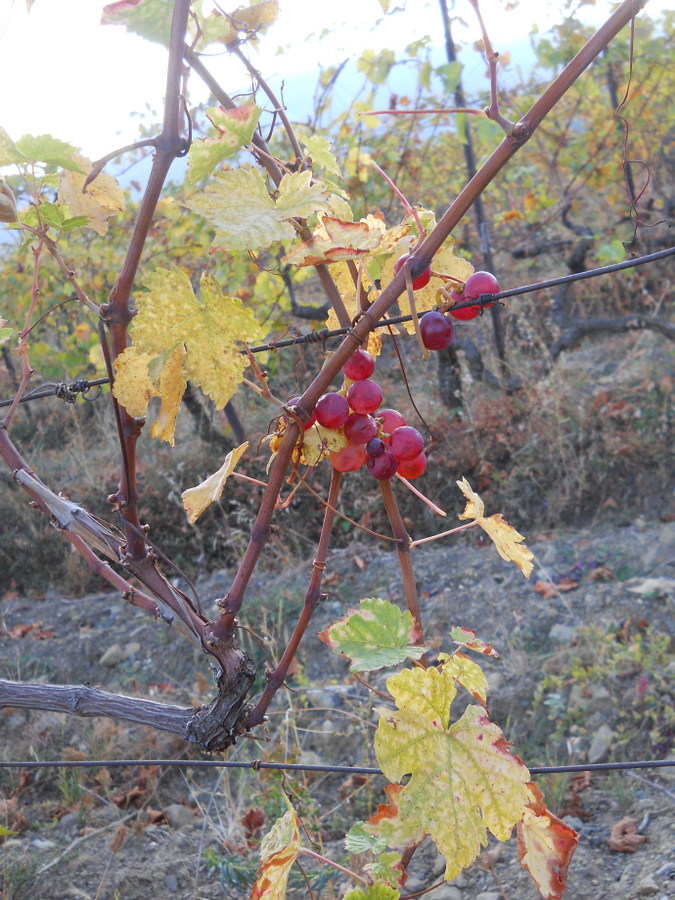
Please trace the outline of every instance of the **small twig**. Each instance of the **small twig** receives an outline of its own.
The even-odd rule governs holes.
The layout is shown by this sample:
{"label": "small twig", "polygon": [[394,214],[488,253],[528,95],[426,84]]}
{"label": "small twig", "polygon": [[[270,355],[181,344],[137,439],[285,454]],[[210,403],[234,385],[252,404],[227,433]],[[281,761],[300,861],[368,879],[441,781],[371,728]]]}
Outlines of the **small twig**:
{"label": "small twig", "polygon": [[[444,511],[423,494],[407,479],[398,473],[397,472],[395,477],[423,502],[437,515],[441,517],[446,517],[446,512]],[[411,546],[414,546],[414,541]]]}
{"label": "small twig", "polygon": [[456,107],[454,108],[433,108],[406,110],[393,109],[381,110],[369,110],[356,113],[357,116],[385,115],[402,116],[416,116],[438,114],[462,114],[475,115],[480,117],[487,118],[487,113],[483,110],[472,108]]}
{"label": "small twig", "polygon": [[430,542],[462,531],[472,527],[478,524],[478,520],[474,520],[461,526],[456,527],[447,531],[414,541],[412,541],[410,545],[411,549],[422,544]]}
{"label": "small twig", "polygon": [[108,162],[128,152],[145,147],[152,147],[157,149],[158,142],[158,138],[151,138],[138,141],[116,150],[97,160],[92,163],[92,167],[82,187],[82,193],[85,193],[87,188],[98,176],[103,170]]}
{"label": "small twig", "polygon": [[386,182],[393,191],[400,199],[407,213],[413,217],[418,229],[419,242],[421,242],[425,236],[425,231],[423,227],[417,211],[409,202],[400,190],[378,164],[374,160],[370,160],[370,164]]}
{"label": "small twig", "polygon": [[369,684],[365,679],[361,678],[358,672],[350,672],[351,676],[358,682],[375,694],[389,702],[391,702],[391,696],[386,694],[378,689]]}
{"label": "small twig", "polygon": [[299,851],[317,860],[338,870],[350,878],[360,882],[365,885],[369,884],[366,880],[352,871],[344,867],[338,863],[323,856],[309,849],[310,848],[301,847]]}
{"label": "small twig", "polygon": [[[364,532],[380,540],[384,540],[394,543],[398,542],[396,538],[391,536],[375,532],[342,513],[337,509],[333,507],[332,512]],[[303,485],[320,503],[328,508],[331,508],[326,500],[310,487],[308,483],[303,482]]]}

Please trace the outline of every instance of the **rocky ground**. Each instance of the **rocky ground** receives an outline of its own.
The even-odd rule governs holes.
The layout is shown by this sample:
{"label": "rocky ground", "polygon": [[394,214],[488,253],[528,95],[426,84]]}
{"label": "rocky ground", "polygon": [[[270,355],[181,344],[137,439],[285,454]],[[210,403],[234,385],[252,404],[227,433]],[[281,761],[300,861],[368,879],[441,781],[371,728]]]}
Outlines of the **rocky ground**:
{"label": "rocky ground", "polygon": [[[649,753],[667,757],[675,747],[672,689],[675,672],[675,523],[637,520],[623,526],[604,524],[528,537],[537,563],[529,583],[473,530],[449,542],[426,545],[413,551],[428,644],[435,651],[448,649],[448,629],[457,623],[474,629],[501,652],[501,660],[485,665],[490,680],[489,709],[527,765],[632,759]],[[0,884],[4,900],[137,900],[153,898],[245,898],[256,867],[257,824],[264,813],[263,831],[285,810],[280,775],[196,768],[196,754],[176,739],[123,723],[68,717],[49,712],[0,709],[0,738],[4,760],[186,758],[183,768],[0,770],[0,823],[10,830],[0,848]],[[79,598],[48,596],[42,600],[7,595],[1,604],[0,675],[15,680],[90,684],[193,706],[209,700],[210,675],[203,657],[182,638],[125,605],[110,592]],[[372,707],[383,701],[346,676],[346,665],[314,636],[366,595],[400,601],[401,584],[395,555],[365,542],[332,553],[325,576],[330,593],[302,647],[291,690],[278,695],[270,717],[269,740],[251,739],[234,748],[229,758],[374,765],[370,738],[378,717]],[[648,769],[636,772],[539,778],[550,805],[581,833],[565,896],[579,900],[621,900],[640,897],[675,898],[675,769]],[[539,895],[517,860],[515,839],[503,845],[493,840],[482,858],[451,883],[442,883],[443,861],[428,841],[414,854],[405,891],[410,895],[441,882],[424,896],[430,900],[532,900]],[[340,839],[355,818],[365,818],[383,798],[382,780],[321,775],[289,777],[286,783],[313,838],[321,836],[326,854],[349,865]],[[255,577],[244,620],[273,658],[303,599],[309,562]],[[199,584],[201,597],[213,600],[226,590],[230,574],[219,571]],[[634,821],[635,843],[623,839],[623,851],[609,849],[611,830],[626,817]],[[313,880],[315,897],[341,897],[345,879],[335,871],[335,879]],[[307,888],[297,880],[288,897],[308,897]],[[249,651],[264,663],[258,645],[244,632]]]}

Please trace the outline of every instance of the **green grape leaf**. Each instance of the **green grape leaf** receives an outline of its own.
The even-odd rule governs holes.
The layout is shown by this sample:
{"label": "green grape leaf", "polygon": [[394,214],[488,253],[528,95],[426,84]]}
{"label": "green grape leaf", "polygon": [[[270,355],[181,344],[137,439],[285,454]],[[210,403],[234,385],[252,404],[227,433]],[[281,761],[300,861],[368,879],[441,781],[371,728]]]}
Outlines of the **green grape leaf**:
{"label": "green grape leaf", "polygon": [[385,850],[387,844],[384,838],[373,836],[365,830],[363,821],[357,821],[352,826],[345,836],[344,841],[345,847],[348,852],[355,854],[363,853],[369,851],[378,854]]}
{"label": "green grape leaf", "polygon": [[[77,148],[50,135],[43,135],[37,136],[25,135],[9,148],[4,139],[0,142],[0,164],[14,163],[23,164],[41,163],[56,166],[74,172],[81,172],[82,168],[75,158],[77,153]],[[6,133],[2,135],[7,138]]]}
{"label": "green grape leaf", "polygon": [[173,0],[118,0],[107,5],[102,9],[101,25],[124,25],[128,32],[134,33],[148,40],[159,43],[166,47],[170,45],[170,37],[173,5]]}
{"label": "green grape leaf", "polygon": [[450,636],[454,643],[456,643],[466,648],[485,655],[489,655],[495,658],[499,658],[499,653],[491,646],[476,636],[476,632],[467,628],[455,626],[450,630]]}
{"label": "green grape leaf", "polygon": [[387,884],[379,883],[378,884],[368,885],[363,888],[352,888],[344,895],[343,900],[399,900],[400,894],[399,890]]}
{"label": "green grape leaf", "polygon": [[280,183],[276,200],[270,197],[260,172],[251,166],[243,166],[238,169],[215,173],[214,181],[186,203],[188,207],[208,220],[217,230],[211,248],[229,250],[255,250],[264,248],[277,241],[291,238],[295,232],[287,220],[294,217],[304,217],[327,208],[329,204],[329,192],[325,185],[311,182],[312,174],[309,170],[285,175]]}
{"label": "green grape leaf", "polygon": [[426,648],[413,644],[417,633],[409,610],[402,611],[396,606],[380,598],[362,599],[359,609],[352,611],[345,617],[327,628],[318,635],[335,654],[341,654],[351,659],[351,671],[370,670],[398,664],[411,657],[417,659],[422,656]]}
{"label": "green grape leaf", "polygon": [[326,138],[319,135],[313,135],[303,142],[303,147],[307,155],[311,157],[312,168],[320,167],[325,169],[326,172],[341,176],[341,171],[336,159],[331,151],[332,143]]}
{"label": "green grape leaf", "polygon": [[0,345],[4,344],[6,341],[10,340],[14,333],[14,328],[7,326],[7,320],[1,317],[0,318]]}
{"label": "green grape leaf", "polygon": [[438,668],[405,670],[388,678],[387,687],[396,702],[396,712],[382,711],[374,742],[377,760],[387,778],[396,783],[409,774],[411,779],[395,793],[396,808],[389,816],[367,822],[365,829],[387,838],[379,822],[384,822],[391,831],[398,822],[404,833],[428,833],[446,858],[445,879],[450,880],[477,857],[481,847],[487,845],[487,830],[491,831],[499,840],[507,840],[514,825],[522,819],[525,805],[529,799],[527,767],[511,753],[500,728],[489,720],[481,706],[469,706],[457,722],[450,724],[450,707],[456,695],[456,678],[446,664]]}
{"label": "green grape leaf", "polygon": [[234,154],[251,140],[262,110],[253,103],[230,110],[219,108],[206,109],[206,114],[218,132],[217,136],[213,136],[198,140],[191,145],[188,156],[188,174],[191,182],[195,182],[211,174],[217,165]]}
{"label": "green grape leaf", "polygon": [[294,810],[289,810],[284,816],[277,820],[268,834],[263,838],[260,849],[261,863],[258,876],[250,896],[251,900],[284,900],[289,872],[297,857],[301,847],[299,826],[300,822]]}
{"label": "green grape leaf", "polygon": [[382,882],[396,888],[398,883],[398,878],[402,873],[401,868],[396,868],[402,857],[400,853],[394,852],[382,853],[375,862],[364,865],[364,870],[374,882]]}

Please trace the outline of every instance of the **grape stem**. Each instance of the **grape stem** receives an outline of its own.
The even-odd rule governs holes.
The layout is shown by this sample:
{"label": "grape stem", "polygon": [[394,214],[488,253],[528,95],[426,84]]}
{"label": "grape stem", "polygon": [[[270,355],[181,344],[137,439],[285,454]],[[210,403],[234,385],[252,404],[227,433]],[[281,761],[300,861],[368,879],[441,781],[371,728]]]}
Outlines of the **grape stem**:
{"label": "grape stem", "polygon": [[411,542],[410,547],[411,549],[422,544],[430,542],[471,528],[478,524],[478,520],[473,521],[468,523],[454,528],[447,531],[430,536]]}
{"label": "grape stem", "polygon": [[[404,524],[397,504],[390,480],[382,479],[379,484],[384,504],[394,535],[397,539],[397,549],[402,576],[407,607],[412,616],[415,627],[415,645],[424,646],[423,630],[417,590],[410,553],[411,541]],[[420,658],[420,663],[425,669],[427,664],[425,654]]]}
{"label": "grape stem", "polygon": [[441,517],[446,517],[446,512],[444,511],[423,494],[407,479],[398,473],[397,472],[395,477],[401,481],[404,485],[433,511],[437,515]]}
{"label": "grape stem", "polygon": [[[371,160],[371,164],[399,198],[408,214],[412,216],[418,228],[419,238],[417,245],[423,240],[426,234],[416,209],[412,207],[407,199],[400,190],[377,163]],[[413,249],[411,256],[414,251]]]}

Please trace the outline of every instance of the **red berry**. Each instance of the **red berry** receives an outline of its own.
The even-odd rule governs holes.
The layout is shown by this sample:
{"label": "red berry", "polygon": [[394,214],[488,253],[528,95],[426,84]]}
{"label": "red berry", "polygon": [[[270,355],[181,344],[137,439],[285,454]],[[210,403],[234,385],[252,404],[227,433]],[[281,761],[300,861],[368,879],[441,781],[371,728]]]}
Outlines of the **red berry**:
{"label": "red berry", "polygon": [[369,415],[357,413],[351,413],[347,419],[344,426],[344,433],[348,440],[357,444],[366,444],[377,435],[377,426],[373,418]]}
{"label": "red berry", "polygon": [[[305,423],[304,428],[305,431],[311,428],[315,424],[316,420],[316,413],[314,412],[309,420]],[[290,408],[294,407],[299,401],[301,397],[295,397],[288,400],[286,406]],[[284,414],[284,420],[288,423],[289,420],[294,421],[288,416]]]}
{"label": "red berry", "polygon": [[426,454],[423,452],[412,459],[399,461],[397,469],[397,473],[409,480],[417,478],[424,473],[427,463]]}
{"label": "red berry", "polygon": [[454,328],[451,321],[440,311],[433,310],[424,314],[420,321],[420,330],[423,344],[427,349],[437,351],[443,350],[450,346],[454,337]]}
{"label": "red berry", "polygon": [[382,420],[382,430],[384,434],[389,434],[399,427],[406,425],[406,421],[402,414],[396,410],[388,408],[377,410],[377,418]]}
{"label": "red berry", "polygon": [[371,439],[366,446],[366,452],[368,456],[374,458],[380,456],[386,448],[385,442],[380,438],[376,437]]}
{"label": "red berry", "polygon": [[[461,293],[455,293],[454,300],[458,302],[479,297],[483,294],[490,294],[499,293],[500,289],[499,283],[493,274],[485,271],[478,271],[471,274],[467,280]],[[460,320],[471,320],[480,314],[481,309],[480,305],[474,305],[457,310],[452,307],[448,310],[451,315]]]}
{"label": "red berry", "polygon": [[391,433],[389,442],[391,450],[399,460],[409,460],[419,455],[424,450],[424,439],[421,433],[416,429],[410,426],[403,426],[396,429]]}
{"label": "red berry", "polygon": [[[413,290],[417,290],[426,286],[429,282],[431,275],[431,267],[427,266],[425,270],[412,281],[412,286]],[[398,273],[406,261],[411,258],[409,254],[405,254],[399,258],[394,267],[394,274]]]}
{"label": "red berry", "polygon": [[352,410],[357,413],[369,414],[375,412],[381,404],[383,398],[381,389],[378,384],[372,381],[366,379],[354,382],[350,387],[347,393],[347,399]]}
{"label": "red berry", "polygon": [[317,402],[315,409],[315,416],[319,424],[327,428],[336,429],[342,426],[346,420],[349,414],[349,405],[347,399],[342,394],[333,392],[324,394]]}
{"label": "red berry", "polygon": [[330,462],[336,470],[341,472],[354,471],[358,469],[365,463],[367,458],[365,448],[362,444],[356,444],[350,443],[345,447],[337,451],[331,452],[329,455]]}
{"label": "red berry", "polygon": [[369,378],[372,374],[375,368],[375,361],[371,355],[365,350],[359,348],[353,352],[343,366],[342,371],[345,377],[354,382],[363,380]]}
{"label": "red berry", "polygon": [[388,479],[392,478],[397,471],[398,461],[390,449],[385,449],[383,453],[377,457],[371,457],[368,459],[367,466],[369,473],[379,480]]}

